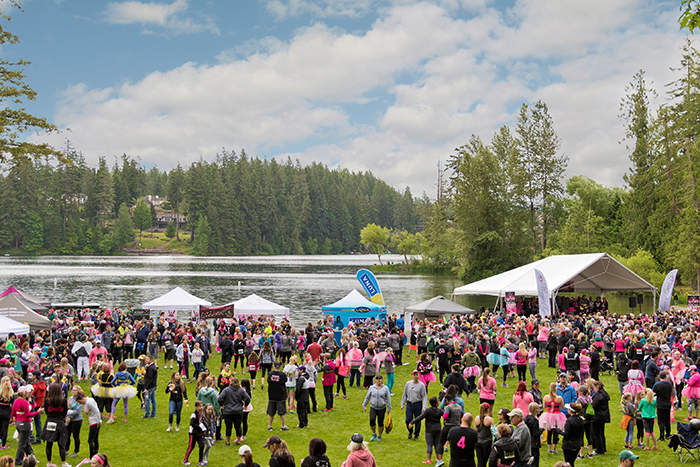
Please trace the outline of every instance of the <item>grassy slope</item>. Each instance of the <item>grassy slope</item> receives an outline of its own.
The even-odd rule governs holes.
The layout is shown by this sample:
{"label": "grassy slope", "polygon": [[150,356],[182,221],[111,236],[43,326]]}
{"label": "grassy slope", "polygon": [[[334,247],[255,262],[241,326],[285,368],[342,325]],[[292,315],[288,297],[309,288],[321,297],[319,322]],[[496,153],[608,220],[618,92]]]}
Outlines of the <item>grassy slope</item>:
{"label": "grassy slope", "polygon": [[[260,390],[259,374],[257,388],[253,394],[253,411],[250,416],[250,427],[246,442],[251,446],[255,461],[266,467],[270,455],[262,446],[270,434],[279,435],[288,443],[299,465],[308,452],[308,441],[314,437],[321,437],[326,441],[332,465],[339,466],[349,453],[345,449],[353,432],[360,432],[369,440],[368,415],[362,411],[361,405],[366,391],[348,387],[348,399],[335,399],[335,411],[329,413],[319,411],[324,407],[322,388],[317,389],[319,412],[310,414],[308,429],[301,430],[292,428],[297,424],[296,414],[288,416],[287,424],[292,430],[288,432],[281,432],[279,419],[274,420],[274,432],[268,432],[265,411],[267,400],[267,390]],[[107,452],[113,466],[148,466],[181,465],[187,443],[187,428],[190,414],[193,409],[194,384],[187,385],[191,404],[183,409],[182,430],[178,433],[167,433],[167,398],[164,390],[172,370],[164,370],[160,363],[157,418],[144,420],[136,398],[131,400],[128,423],[121,422],[121,403],[117,409],[117,423],[103,426],[100,436],[100,452]],[[420,466],[425,457],[425,441],[407,441],[404,414],[400,409],[400,399],[404,383],[408,380],[415,360],[409,359],[413,364],[397,368],[394,403],[394,432],[384,436],[382,443],[371,443],[370,448],[380,466]],[[613,421],[606,428],[608,455],[578,461],[577,465],[592,467],[617,466],[618,455],[623,446],[624,434],[620,428],[619,393],[616,378],[604,375],[603,379],[612,398],[610,406]],[[637,466],[667,466],[680,465],[676,454],[663,443],[658,451],[635,450],[641,457],[637,462]],[[209,458],[210,466],[238,464],[236,445],[226,446],[221,442],[213,446]],[[516,384],[510,379],[510,388],[498,388],[496,408],[511,407]],[[540,360],[537,375],[545,387],[554,377],[554,371],[546,367],[546,361]],[[540,466],[547,467],[564,458],[559,444],[560,455],[549,455],[543,448]],[[88,428],[84,422],[82,432],[81,459],[88,454],[87,437]],[[478,399],[473,396],[465,401],[466,409],[473,414],[478,413]],[[44,445],[35,445],[37,457],[45,465]],[[15,454],[16,441],[10,439],[10,449],[2,454]],[[434,382],[429,389],[429,396],[438,394],[438,385]],[[208,365],[218,373],[218,356]],[[196,448],[189,460],[196,466],[197,454]],[[71,465],[77,465],[77,459],[68,459]],[[59,460],[56,446],[53,461]],[[449,461],[449,453],[444,458]]]}

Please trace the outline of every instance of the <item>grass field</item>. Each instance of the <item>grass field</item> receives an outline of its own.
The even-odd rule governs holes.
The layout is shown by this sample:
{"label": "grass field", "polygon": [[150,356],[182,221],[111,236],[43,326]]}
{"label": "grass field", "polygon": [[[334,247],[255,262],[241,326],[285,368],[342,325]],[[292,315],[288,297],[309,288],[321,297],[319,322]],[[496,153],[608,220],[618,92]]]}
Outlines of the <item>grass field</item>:
{"label": "grass field", "polygon": [[[254,409],[249,418],[250,427],[245,443],[251,446],[255,462],[263,466],[268,466],[269,452],[261,447],[270,435],[278,435],[287,442],[299,465],[308,452],[308,441],[314,437],[324,438],[328,446],[328,455],[333,466],[339,466],[348,455],[346,448],[352,433],[361,432],[367,441],[371,433],[368,424],[368,416],[361,407],[366,391],[348,387],[348,399],[335,398],[335,409],[331,412],[320,412],[324,405],[322,387],[317,388],[319,412],[309,414],[309,428],[301,430],[293,428],[298,422],[296,414],[288,415],[287,425],[291,428],[288,432],[281,431],[279,419],[275,419],[273,432],[267,431],[267,389],[261,391],[259,375],[257,387],[253,392],[252,402]],[[168,414],[168,399],[164,391],[172,371],[163,367],[161,354],[157,400],[157,418],[141,419],[143,414],[136,399],[132,399],[127,424],[121,421],[122,404],[117,407],[117,421],[114,425],[103,424],[100,435],[100,452],[107,453],[113,466],[181,466],[188,440],[187,429],[191,412],[194,407],[195,383],[187,385],[190,402],[189,407],[183,407],[181,432],[166,433]],[[394,430],[383,437],[383,441],[369,444],[379,466],[421,466],[425,456],[425,445],[422,432],[420,441],[408,441],[400,404],[403,387],[416,361],[411,357],[409,366],[397,367],[393,403]],[[613,376],[602,376],[612,400],[610,404],[612,421],[606,428],[608,454],[578,461],[575,465],[593,467],[613,467],[618,465],[618,455],[624,443],[624,432],[620,429],[619,394],[617,382]],[[663,443],[658,451],[634,450],[641,457],[635,465],[657,467],[681,465],[676,454]],[[209,466],[232,466],[239,462],[236,445],[226,446],[221,441],[211,448]],[[499,388],[496,400],[496,409],[503,407],[511,408],[516,384],[514,379],[509,379],[509,388]],[[540,360],[537,372],[543,391],[554,378],[554,370],[547,368],[545,360]],[[73,467],[88,454],[87,436],[88,428],[84,421],[81,437],[81,458],[68,460]],[[541,466],[550,467],[563,458],[559,444],[559,455],[546,454],[546,446],[541,452]],[[478,396],[465,400],[466,409],[474,415],[478,414]],[[34,445],[37,458],[45,465],[44,445]],[[219,355],[207,364],[214,374],[218,374]],[[2,453],[14,455],[17,445],[15,440],[10,439],[10,449]],[[439,382],[430,384],[429,396],[437,395]],[[194,466],[198,460],[196,448],[189,459]],[[52,461],[61,465],[56,446]],[[444,458],[449,463],[449,453]],[[11,426],[10,435],[15,431]]]}

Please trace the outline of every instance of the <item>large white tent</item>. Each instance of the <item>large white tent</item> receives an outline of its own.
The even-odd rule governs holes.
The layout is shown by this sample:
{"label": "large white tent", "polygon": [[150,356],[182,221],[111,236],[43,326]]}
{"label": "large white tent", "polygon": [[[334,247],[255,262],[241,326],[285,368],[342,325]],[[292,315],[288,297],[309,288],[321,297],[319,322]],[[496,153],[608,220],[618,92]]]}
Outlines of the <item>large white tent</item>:
{"label": "large white tent", "polygon": [[157,298],[143,304],[141,308],[150,310],[151,317],[155,317],[160,312],[164,313],[167,320],[174,321],[172,320],[184,321],[198,317],[200,306],[205,306],[210,307],[213,303],[195,296],[187,292],[179,286],[169,292]]}
{"label": "large white tent", "polygon": [[9,333],[13,333],[18,336],[21,335],[28,335],[30,332],[30,326],[27,324],[21,323],[5,316],[0,315],[0,337],[5,338],[7,337]]}
{"label": "large white tent", "polygon": [[262,315],[289,318],[290,309],[265,299],[255,294],[252,294],[247,297],[241,299],[230,303],[224,306],[234,305],[234,316],[260,316]]}
{"label": "large white tent", "polygon": [[621,264],[605,252],[588,254],[550,256],[534,262],[476,282],[471,283],[454,289],[454,295],[486,295],[504,297],[507,292],[512,292],[517,296],[538,296],[537,283],[534,270],[538,269],[545,276],[552,299],[560,291],[602,294],[609,291],[627,290],[648,291],[654,294],[654,309],[656,300],[656,288],[645,280]]}

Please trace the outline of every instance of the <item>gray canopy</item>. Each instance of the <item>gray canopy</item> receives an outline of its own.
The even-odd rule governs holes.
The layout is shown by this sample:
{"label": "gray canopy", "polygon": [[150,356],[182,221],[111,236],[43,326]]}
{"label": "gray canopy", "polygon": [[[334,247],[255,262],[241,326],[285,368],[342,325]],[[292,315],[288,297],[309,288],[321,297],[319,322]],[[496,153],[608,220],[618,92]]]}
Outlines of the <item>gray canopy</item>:
{"label": "gray canopy", "polygon": [[441,296],[438,296],[417,304],[407,307],[404,310],[408,312],[443,313],[441,314],[475,314],[476,311],[453,302]]}
{"label": "gray canopy", "polygon": [[21,323],[28,324],[33,331],[40,330],[46,330],[51,329],[51,321],[45,317],[38,314],[20,301],[17,294],[12,293],[0,299],[0,315],[5,316]]}

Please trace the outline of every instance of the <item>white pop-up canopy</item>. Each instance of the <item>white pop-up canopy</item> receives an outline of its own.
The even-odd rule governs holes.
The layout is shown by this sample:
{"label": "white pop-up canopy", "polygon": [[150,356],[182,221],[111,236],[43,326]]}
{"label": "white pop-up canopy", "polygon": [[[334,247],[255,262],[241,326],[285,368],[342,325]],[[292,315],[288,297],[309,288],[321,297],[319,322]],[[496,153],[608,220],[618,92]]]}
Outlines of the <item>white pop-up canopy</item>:
{"label": "white pop-up canopy", "polygon": [[179,286],[169,292],[157,298],[143,304],[142,309],[147,309],[151,311],[151,317],[155,317],[160,312],[164,312],[167,320],[185,320],[198,317],[199,310],[200,306],[212,306],[211,302],[195,296],[187,292]]}
{"label": "white pop-up canopy", "polygon": [[594,253],[592,254],[564,255],[555,255],[455,289],[454,295],[487,295],[504,297],[506,292],[512,292],[517,296],[538,296],[537,283],[534,270],[537,269],[543,273],[552,297],[560,291],[603,293],[608,291],[627,290],[648,291],[654,293],[654,302],[656,288],[645,280],[621,264],[606,253]]}
{"label": "white pop-up canopy", "polygon": [[289,318],[289,308],[280,305],[265,299],[255,294],[230,303],[224,306],[234,305],[234,316],[258,316],[263,315],[268,316],[272,315],[273,316]]}
{"label": "white pop-up canopy", "polygon": [[29,335],[30,331],[30,326],[27,324],[21,323],[14,320],[5,316],[0,315],[0,337],[5,338],[10,334],[8,333],[13,333],[18,336],[23,335]]}

